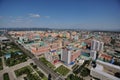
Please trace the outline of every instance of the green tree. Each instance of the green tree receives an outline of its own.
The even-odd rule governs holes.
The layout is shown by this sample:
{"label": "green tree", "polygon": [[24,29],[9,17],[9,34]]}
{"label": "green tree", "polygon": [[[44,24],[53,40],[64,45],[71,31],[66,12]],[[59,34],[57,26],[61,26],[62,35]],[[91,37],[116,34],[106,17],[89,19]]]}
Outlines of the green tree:
{"label": "green tree", "polygon": [[114,45],[115,43],[115,39],[111,38],[111,44]]}
{"label": "green tree", "polygon": [[89,75],[90,74],[90,70],[89,69],[84,67],[81,71],[80,74],[82,77],[85,77]]}
{"label": "green tree", "polygon": [[83,79],[75,75],[71,74],[67,77],[67,79],[65,80],[83,80]]}

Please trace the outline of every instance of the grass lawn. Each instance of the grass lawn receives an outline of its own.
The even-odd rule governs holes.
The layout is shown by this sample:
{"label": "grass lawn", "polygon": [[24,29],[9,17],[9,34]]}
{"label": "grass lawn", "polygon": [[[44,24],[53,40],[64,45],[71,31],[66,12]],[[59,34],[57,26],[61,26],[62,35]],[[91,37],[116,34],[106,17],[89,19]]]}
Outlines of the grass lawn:
{"label": "grass lawn", "polygon": [[70,70],[62,65],[58,67],[55,71],[56,71],[62,75],[64,76],[69,73]]}
{"label": "grass lawn", "polygon": [[48,79],[41,71],[37,71],[37,72],[41,78],[43,80],[48,80]]}
{"label": "grass lawn", "polygon": [[66,80],[83,80],[83,79],[75,75],[71,74],[67,76]]}
{"label": "grass lawn", "polygon": [[[27,66],[17,70],[18,70],[14,71],[17,77],[21,76],[21,75],[26,74],[27,76],[26,76],[26,79],[28,79],[28,80],[41,80],[41,78],[43,78],[43,80],[48,80],[45,77],[43,73],[41,73],[40,70],[39,73],[37,72],[37,73],[34,73],[34,70],[30,66]],[[40,74],[44,76],[40,78],[40,76],[39,76]],[[38,73],[38,74],[37,73]],[[39,74],[39,75],[38,74]],[[45,78],[45,79],[44,78]]]}
{"label": "grass lawn", "polygon": [[19,49],[11,48],[12,49],[8,49],[7,52],[9,53],[13,52],[20,51]]}
{"label": "grass lawn", "polygon": [[41,80],[37,74],[38,73],[33,73],[35,74],[28,74],[27,77],[28,80]]}
{"label": "grass lawn", "polygon": [[3,74],[3,80],[10,80],[8,73],[4,73],[6,74]]}
{"label": "grass lawn", "polygon": [[46,76],[39,70],[37,66],[32,63],[30,63],[31,67],[38,73],[39,77],[43,80],[48,80]]}
{"label": "grass lawn", "polygon": [[9,43],[6,45],[11,47],[8,49],[6,48],[1,51],[1,52],[5,53],[9,53],[13,52],[20,51],[20,50],[17,46],[12,43]]}
{"label": "grass lawn", "polygon": [[45,76],[41,79],[43,80],[47,80],[49,79]]}
{"label": "grass lawn", "polygon": [[30,66],[26,66],[24,67],[14,71],[17,77],[18,77],[24,74],[29,74],[34,71],[32,69]]}
{"label": "grass lawn", "polygon": [[16,52],[13,52],[8,54],[11,54],[11,57],[7,59],[5,57],[5,62],[7,66],[13,66],[22,62],[28,61],[27,60],[27,55],[24,54],[24,53],[20,55],[15,53]]}
{"label": "grass lawn", "polygon": [[0,57],[2,57],[6,52],[7,51],[1,50],[0,51]]}
{"label": "grass lawn", "polygon": [[3,68],[3,65],[1,57],[0,59],[0,70],[4,69]]}
{"label": "grass lawn", "polygon": [[[7,54],[11,54],[11,57],[7,59],[5,57],[5,64],[8,66],[13,66],[22,62],[25,62],[27,59],[27,55],[26,55],[13,43],[6,43],[7,47],[6,47],[2,50],[0,52],[1,55],[0,56],[5,56]],[[20,52],[24,54],[18,55],[20,54],[16,54],[16,52]],[[9,47],[7,50],[8,45]]]}
{"label": "grass lawn", "polygon": [[43,57],[42,56],[39,60],[43,62],[44,64],[52,69],[55,69],[55,66],[48,61]]}

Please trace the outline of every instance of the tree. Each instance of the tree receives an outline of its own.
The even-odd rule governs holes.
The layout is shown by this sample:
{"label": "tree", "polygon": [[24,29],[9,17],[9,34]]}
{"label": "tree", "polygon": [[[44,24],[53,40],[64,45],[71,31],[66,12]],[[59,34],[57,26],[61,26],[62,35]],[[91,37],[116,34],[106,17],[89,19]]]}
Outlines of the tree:
{"label": "tree", "polygon": [[120,72],[116,72],[115,75],[116,77],[120,78]]}
{"label": "tree", "polygon": [[36,69],[37,67],[37,65],[33,65],[33,68]]}
{"label": "tree", "polygon": [[67,77],[67,79],[65,80],[83,80],[83,79],[75,75],[71,74]]}
{"label": "tree", "polygon": [[110,43],[114,45],[115,43],[115,39],[111,38],[111,42]]}
{"label": "tree", "polygon": [[35,64],[31,63],[29,64],[32,66]]}
{"label": "tree", "polygon": [[38,72],[39,75],[42,79],[44,76],[44,74],[39,71]]}
{"label": "tree", "polygon": [[80,75],[83,77],[85,77],[89,75],[90,74],[90,70],[89,69],[84,67],[81,71]]}
{"label": "tree", "polygon": [[48,76],[48,80],[51,80],[52,77],[50,73]]}

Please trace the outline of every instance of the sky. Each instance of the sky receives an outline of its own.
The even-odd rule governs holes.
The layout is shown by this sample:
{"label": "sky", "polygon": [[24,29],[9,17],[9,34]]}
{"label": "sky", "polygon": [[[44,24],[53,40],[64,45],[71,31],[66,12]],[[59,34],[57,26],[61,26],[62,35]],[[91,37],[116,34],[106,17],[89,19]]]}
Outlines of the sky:
{"label": "sky", "polygon": [[0,28],[12,28],[29,28],[33,27],[42,28],[55,28],[62,29],[66,28],[67,29],[71,29],[96,30],[105,30],[120,31],[120,0],[0,0]]}

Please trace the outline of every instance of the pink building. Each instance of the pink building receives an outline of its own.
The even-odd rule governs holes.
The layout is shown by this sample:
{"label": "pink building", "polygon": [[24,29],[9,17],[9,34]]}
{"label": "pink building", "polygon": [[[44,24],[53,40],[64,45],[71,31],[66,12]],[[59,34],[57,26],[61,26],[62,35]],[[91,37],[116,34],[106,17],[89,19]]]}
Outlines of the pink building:
{"label": "pink building", "polygon": [[80,57],[80,50],[76,50],[78,51],[72,52],[71,57],[71,62],[74,62],[76,58],[77,59],[79,55]]}
{"label": "pink building", "polygon": [[45,46],[39,47],[35,46],[31,46],[31,52],[36,55],[40,55],[45,53],[48,52],[49,52],[49,50],[50,46]]}
{"label": "pink building", "polygon": [[50,49],[56,50],[62,47],[61,42],[56,42],[56,43],[45,45],[46,46],[33,45],[29,48],[31,48],[31,52],[36,55],[40,55],[50,51]]}

